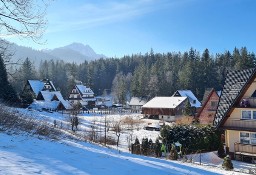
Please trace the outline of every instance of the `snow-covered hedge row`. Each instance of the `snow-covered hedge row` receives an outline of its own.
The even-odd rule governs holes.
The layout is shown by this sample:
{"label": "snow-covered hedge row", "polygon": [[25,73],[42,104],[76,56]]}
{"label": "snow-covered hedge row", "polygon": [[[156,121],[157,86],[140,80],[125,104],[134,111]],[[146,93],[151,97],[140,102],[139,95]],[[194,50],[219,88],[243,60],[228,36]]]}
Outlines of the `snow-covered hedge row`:
{"label": "snow-covered hedge row", "polygon": [[179,142],[182,146],[182,151],[187,154],[199,151],[201,152],[204,151],[210,151],[217,150],[220,144],[220,132],[210,126],[206,126],[186,125],[175,125],[177,126],[169,127],[171,126],[166,126],[162,129],[161,130],[161,134],[162,142],[168,145]]}

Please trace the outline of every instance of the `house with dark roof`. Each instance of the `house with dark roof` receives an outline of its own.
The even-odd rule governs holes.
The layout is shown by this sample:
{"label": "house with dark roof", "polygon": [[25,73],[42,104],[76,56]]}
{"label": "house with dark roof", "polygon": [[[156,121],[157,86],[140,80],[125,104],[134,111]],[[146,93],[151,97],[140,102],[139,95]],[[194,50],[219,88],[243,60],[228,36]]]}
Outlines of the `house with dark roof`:
{"label": "house with dark roof", "polygon": [[96,97],[95,99],[94,93],[91,89],[91,88],[84,86],[86,85],[79,84],[74,86],[69,95],[68,100],[71,104],[76,104],[80,103],[83,107],[84,106],[91,108],[95,107],[96,103]]}
{"label": "house with dark roof", "polygon": [[225,141],[226,147],[230,155],[234,158],[238,160],[255,162],[256,158],[256,69],[245,69],[247,70],[233,71],[229,71],[226,76],[225,82],[220,98],[216,114],[212,125],[225,131]]}
{"label": "house with dark roof", "polygon": [[217,108],[219,100],[219,95],[217,91],[216,92],[214,88],[210,88],[206,89],[204,94],[202,102],[201,101],[202,106],[199,110],[196,117],[198,120],[200,124],[212,125],[213,121]]}
{"label": "house with dark roof", "polygon": [[155,97],[149,101],[144,105],[142,107],[142,115],[143,113],[145,117],[151,118],[155,118],[161,120],[170,122],[174,122],[177,118],[183,116],[183,110],[185,106],[186,100],[187,102],[187,97]]}

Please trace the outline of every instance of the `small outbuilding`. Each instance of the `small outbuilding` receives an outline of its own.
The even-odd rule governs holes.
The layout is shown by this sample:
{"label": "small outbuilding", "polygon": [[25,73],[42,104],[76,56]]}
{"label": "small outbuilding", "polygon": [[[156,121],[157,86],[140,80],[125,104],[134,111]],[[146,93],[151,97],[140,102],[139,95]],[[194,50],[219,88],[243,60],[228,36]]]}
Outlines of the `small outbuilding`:
{"label": "small outbuilding", "polygon": [[171,96],[173,97],[156,97],[152,99],[144,105],[142,107],[142,115],[143,113],[145,117],[154,117],[160,120],[171,122],[177,120],[175,119],[183,115],[183,110],[185,106],[185,103],[187,99],[187,97],[175,97]]}

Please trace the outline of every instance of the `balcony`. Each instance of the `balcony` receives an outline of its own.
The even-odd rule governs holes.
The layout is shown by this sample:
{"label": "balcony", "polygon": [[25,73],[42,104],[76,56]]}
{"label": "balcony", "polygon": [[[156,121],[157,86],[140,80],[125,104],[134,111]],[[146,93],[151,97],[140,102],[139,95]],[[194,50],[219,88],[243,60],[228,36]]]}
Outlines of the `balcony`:
{"label": "balcony", "polygon": [[239,119],[235,120],[227,120],[225,123],[224,128],[229,129],[241,130],[250,131],[256,131],[256,120],[248,120]]}
{"label": "balcony", "polygon": [[256,98],[254,97],[246,97],[248,98],[243,98],[238,105],[238,107],[245,108],[255,108],[256,106]]}
{"label": "balcony", "polygon": [[237,155],[241,155],[245,156],[256,157],[256,145],[244,144],[239,143],[235,143],[234,146],[234,153]]}

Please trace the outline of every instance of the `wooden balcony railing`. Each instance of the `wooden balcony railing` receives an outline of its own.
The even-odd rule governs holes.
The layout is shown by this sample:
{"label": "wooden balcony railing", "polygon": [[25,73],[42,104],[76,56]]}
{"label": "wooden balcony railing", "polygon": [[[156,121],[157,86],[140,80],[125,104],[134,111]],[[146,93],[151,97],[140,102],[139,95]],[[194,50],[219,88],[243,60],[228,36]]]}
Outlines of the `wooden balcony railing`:
{"label": "wooden balcony railing", "polygon": [[256,156],[256,145],[244,144],[239,143],[235,143],[234,146],[234,150],[236,154],[252,154]]}
{"label": "wooden balcony railing", "polygon": [[224,127],[228,128],[248,130],[256,130],[256,120],[248,120],[238,119],[236,120],[227,120],[225,123]]}

